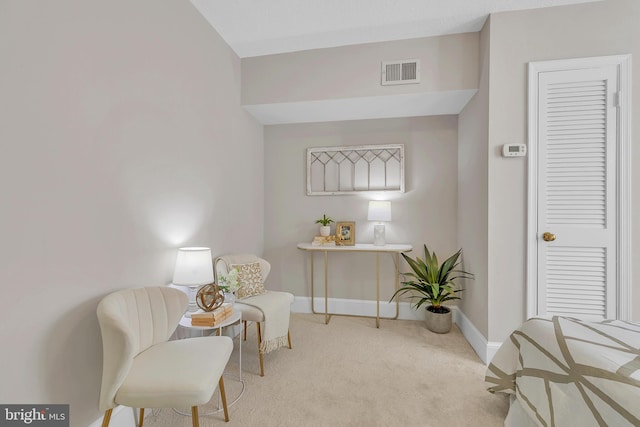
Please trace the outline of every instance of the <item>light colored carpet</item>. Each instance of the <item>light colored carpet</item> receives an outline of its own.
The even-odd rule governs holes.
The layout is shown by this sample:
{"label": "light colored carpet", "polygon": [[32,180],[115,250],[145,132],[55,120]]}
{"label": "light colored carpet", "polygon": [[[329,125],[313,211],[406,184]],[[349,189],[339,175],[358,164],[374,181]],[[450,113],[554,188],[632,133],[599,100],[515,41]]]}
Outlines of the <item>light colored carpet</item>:
{"label": "light colored carpet", "polygon": [[[242,347],[242,362],[245,393],[230,409],[230,422],[226,424],[222,413],[199,417],[201,426],[384,426],[502,426],[508,405],[505,397],[490,394],[483,386],[485,367],[455,325],[450,333],[441,335],[428,331],[420,321],[382,320],[380,329],[375,328],[375,319],[334,316],[326,326],[322,315],[292,314],[290,329],[294,349],[283,348],[265,355],[265,376],[260,378],[255,325],[250,324],[248,336]],[[161,409],[146,418],[145,427],[191,427],[190,417],[180,415],[169,409]],[[237,337],[234,350],[224,377],[229,400],[239,393],[239,384],[231,378],[238,375]],[[200,408],[201,414],[215,407],[214,402]],[[217,400],[217,392],[211,402]]]}

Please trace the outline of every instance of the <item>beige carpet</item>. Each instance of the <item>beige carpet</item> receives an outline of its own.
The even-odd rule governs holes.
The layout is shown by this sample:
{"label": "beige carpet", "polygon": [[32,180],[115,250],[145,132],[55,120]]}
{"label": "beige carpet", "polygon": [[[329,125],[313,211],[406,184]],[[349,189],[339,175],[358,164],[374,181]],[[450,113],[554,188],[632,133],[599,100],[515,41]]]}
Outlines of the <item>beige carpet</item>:
{"label": "beige carpet", "polygon": [[[230,423],[225,423],[222,413],[200,417],[200,426],[412,426],[502,426],[507,409],[507,399],[486,392],[483,382],[485,367],[456,327],[448,335],[433,334],[425,328],[423,322],[382,320],[380,329],[376,329],[374,319],[334,316],[326,326],[322,315],[292,314],[291,329],[293,349],[283,348],[265,355],[265,377],[260,377],[254,324],[249,326],[249,335],[242,348],[242,362],[245,393],[230,409]],[[154,410],[145,421],[147,427],[191,427],[190,417],[180,415],[169,409]],[[238,375],[237,337],[236,346],[225,375],[227,394],[231,400],[239,391],[239,383],[231,378]],[[212,410],[216,404],[212,403],[200,408],[201,413]],[[212,400],[217,402],[217,392]]]}

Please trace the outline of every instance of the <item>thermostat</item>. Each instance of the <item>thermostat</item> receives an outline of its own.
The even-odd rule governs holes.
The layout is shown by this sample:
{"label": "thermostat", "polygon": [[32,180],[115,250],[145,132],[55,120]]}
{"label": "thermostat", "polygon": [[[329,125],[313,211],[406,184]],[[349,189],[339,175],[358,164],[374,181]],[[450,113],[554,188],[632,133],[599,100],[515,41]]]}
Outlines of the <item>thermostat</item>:
{"label": "thermostat", "polygon": [[526,156],[527,149],[525,144],[504,144],[503,147],[502,153],[504,157],[522,157]]}

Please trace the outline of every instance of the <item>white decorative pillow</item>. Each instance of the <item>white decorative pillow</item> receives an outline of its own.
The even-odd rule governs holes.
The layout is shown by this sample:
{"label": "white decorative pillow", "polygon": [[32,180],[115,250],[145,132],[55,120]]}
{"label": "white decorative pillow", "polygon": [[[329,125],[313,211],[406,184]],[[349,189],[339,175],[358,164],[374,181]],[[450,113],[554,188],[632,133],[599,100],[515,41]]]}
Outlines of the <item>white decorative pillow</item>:
{"label": "white decorative pillow", "polygon": [[259,262],[252,262],[254,263],[240,264],[234,264],[230,265],[230,268],[235,268],[238,272],[238,282],[240,287],[236,292],[237,299],[241,299],[256,295],[259,295],[265,292],[260,264]]}

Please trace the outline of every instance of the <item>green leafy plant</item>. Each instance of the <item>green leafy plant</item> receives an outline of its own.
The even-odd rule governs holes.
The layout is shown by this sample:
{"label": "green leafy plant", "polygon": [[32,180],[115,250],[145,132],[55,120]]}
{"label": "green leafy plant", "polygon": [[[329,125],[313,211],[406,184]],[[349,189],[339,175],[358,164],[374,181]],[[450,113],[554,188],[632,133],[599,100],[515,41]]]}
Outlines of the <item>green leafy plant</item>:
{"label": "green leafy plant", "polygon": [[417,309],[425,303],[431,304],[426,309],[436,313],[446,313],[450,310],[442,305],[446,301],[460,299],[457,294],[463,290],[458,288],[455,282],[458,279],[474,279],[473,274],[456,269],[460,263],[461,249],[447,259],[440,265],[435,252],[431,253],[425,243],[424,248],[424,260],[418,257],[414,259],[403,253],[401,254],[413,271],[402,275],[413,280],[403,281],[401,286],[394,294],[390,300],[408,293],[412,300],[417,300],[414,308]]}
{"label": "green leafy plant", "polygon": [[323,214],[323,218],[319,219],[315,221],[316,224],[320,224],[323,226],[327,226],[335,221],[329,217],[326,216],[326,214]]}

